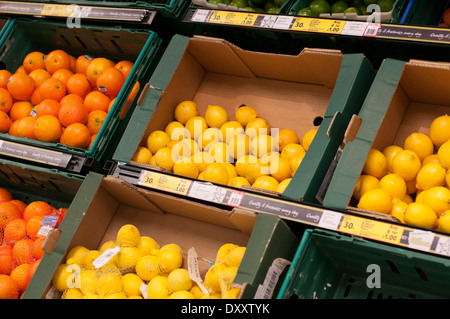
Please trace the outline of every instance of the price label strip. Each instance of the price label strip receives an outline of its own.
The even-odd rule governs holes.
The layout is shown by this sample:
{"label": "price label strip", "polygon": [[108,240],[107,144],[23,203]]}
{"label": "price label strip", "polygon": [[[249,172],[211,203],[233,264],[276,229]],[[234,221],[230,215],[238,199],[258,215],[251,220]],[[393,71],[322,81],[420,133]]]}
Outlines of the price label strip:
{"label": "price label strip", "polygon": [[240,11],[230,11],[212,10],[210,14],[207,18],[208,22],[213,23],[231,25],[251,26],[255,25],[256,18],[259,16],[258,14]]}
{"label": "price label strip", "polygon": [[342,33],[342,31],[348,21],[341,20],[323,19],[319,19],[303,17],[296,17],[294,22],[290,30],[296,31],[309,32],[319,33],[334,34],[338,35]]}
{"label": "price label strip", "polygon": [[150,171],[142,170],[137,184],[141,186],[158,189],[174,193],[181,195],[187,195],[190,187],[192,183],[192,181],[168,175]]}

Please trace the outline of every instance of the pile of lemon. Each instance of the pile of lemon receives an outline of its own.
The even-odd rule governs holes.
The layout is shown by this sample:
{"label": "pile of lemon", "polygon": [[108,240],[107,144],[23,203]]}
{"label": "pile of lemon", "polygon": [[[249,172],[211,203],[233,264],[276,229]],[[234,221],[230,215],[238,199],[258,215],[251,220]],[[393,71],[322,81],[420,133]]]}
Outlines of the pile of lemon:
{"label": "pile of lemon", "polygon": [[192,178],[240,188],[244,185],[282,193],[288,185],[298,168],[318,129],[312,129],[305,133],[301,140],[295,131],[287,128],[279,129],[272,128],[266,119],[261,118],[256,110],[250,106],[240,106],[235,113],[235,120],[231,120],[225,109],[217,105],[208,105],[204,115],[200,115],[197,104],[192,101],[183,101],[177,105],[174,111],[174,120],[166,125],[164,130],[157,130],[150,133],[146,140],[146,146],[139,146],[132,158],[133,161],[157,166],[175,174]]}
{"label": "pile of lemon", "polygon": [[411,133],[405,140],[403,146],[391,145],[382,150],[372,148],[369,152],[362,173],[359,177],[353,195],[358,202],[357,207],[366,210],[393,215],[403,223],[409,224],[414,226],[446,232],[450,232],[450,115],[443,115],[434,119],[430,125],[428,134],[417,132]]}

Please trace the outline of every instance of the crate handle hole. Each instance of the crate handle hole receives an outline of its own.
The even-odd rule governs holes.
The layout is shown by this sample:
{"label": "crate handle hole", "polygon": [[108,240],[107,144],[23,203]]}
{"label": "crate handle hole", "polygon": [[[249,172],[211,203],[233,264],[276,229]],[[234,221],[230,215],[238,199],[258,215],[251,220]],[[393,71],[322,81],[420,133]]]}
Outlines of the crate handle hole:
{"label": "crate handle hole", "polygon": [[427,275],[425,273],[422,269],[418,267],[414,267],[414,268],[417,272],[420,278],[425,281],[428,281]]}
{"label": "crate handle hole", "polygon": [[314,118],[313,123],[314,126],[320,126],[321,122],[322,124],[323,118],[324,117],[318,116]]}
{"label": "crate handle hole", "polygon": [[350,293],[350,291],[352,287],[352,285],[350,284],[348,284],[345,289],[344,292],[343,296],[346,297],[348,297]]}
{"label": "crate handle hole", "polygon": [[398,269],[393,262],[389,260],[385,260],[386,262],[390,267],[393,272],[397,274],[401,274],[400,273]]}

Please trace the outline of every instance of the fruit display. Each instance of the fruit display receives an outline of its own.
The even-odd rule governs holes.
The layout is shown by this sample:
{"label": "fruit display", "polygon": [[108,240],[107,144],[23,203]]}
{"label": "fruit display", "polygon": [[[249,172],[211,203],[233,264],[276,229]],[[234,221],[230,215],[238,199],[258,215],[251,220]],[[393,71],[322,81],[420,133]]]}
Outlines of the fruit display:
{"label": "fruit display", "polygon": [[[63,50],[58,49],[47,53],[36,51],[28,53],[23,60],[23,64],[14,70],[0,70],[0,132],[17,137],[52,143],[59,143],[74,148],[89,149],[95,139],[113,106],[115,100],[133,66],[133,62],[125,60],[115,62],[103,57],[93,57],[89,55],[81,55],[76,57]],[[120,118],[124,117],[127,110],[134,99],[139,89],[139,82],[136,83],[120,113]]]}
{"label": "fruit display", "polygon": [[207,4],[216,5],[222,4],[228,7],[234,7],[248,11],[252,12],[269,13],[279,13],[282,6],[289,0],[207,0]]}
{"label": "fruit display", "polygon": [[99,249],[89,249],[81,245],[77,245],[71,248],[65,258],[64,262],[58,266],[52,280],[53,285],[61,294],[61,299],[208,299],[217,298],[236,299],[239,295],[240,289],[231,286],[246,248],[228,243],[219,248],[215,262],[205,274],[202,288],[191,278],[184,259],[184,253],[181,247],[175,243],[169,243],[161,246],[154,238],[141,234],[138,228],[131,224],[124,224],[118,231],[115,239],[104,242]]}
{"label": "fruit display", "polygon": [[[15,299],[20,298],[26,289],[39,264],[44,252],[41,247],[45,237],[45,229],[41,226],[45,224],[52,228],[57,228],[64,217],[67,210],[66,208],[55,208],[46,202],[37,200],[28,203],[13,197],[12,193],[6,188],[0,188],[0,299]],[[51,220],[50,224],[45,220],[48,215]]]}
{"label": "fruit display", "polygon": [[383,149],[372,148],[369,152],[362,173],[358,179],[353,195],[354,199],[358,202],[357,207],[361,209],[392,215],[403,223],[419,227],[438,230],[444,232],[450,232],[450,143],[449,139],[450,115],[443,115],[434,119],[430,125],[428,134],[419,132],[413,132],[406,138],[403,145],[390,145]]}
{"label": "fruit display", "polygon": [[259,117],[257,110],[250,106],[241,106],[236,110],[235,115],[236,120],[231,120],[224,108],[217,105],[209,105],[203,115],[199,113],[197,104],[192,101],[183,101],[176,106],[173,121],[167,124],[164,130],[156,130],[150,133],[146,139],[146,145],[138,147],[131,161],[153,165],[178,175],[235,187],[250,186],[261,189],[282,193],[290,182],[306,153],[318,129],[311,129],[300,138],[294,130],[287,128],[278,129],[271,126],[268,120]]}
{"label": "fruit display", "polygon": [[333,14],[340,13],[347,14],[366,15],[370,15],[371,13],[369,9],[369,5],[377,5],[380,12],[388,12],[392,10],[394,4],[394,0],[340,0],[336,1],[318,0],[313,0],[309,5],[300,9],[297,13],[297,15],[307,16],[314,17],[318,17],[323,14]]}

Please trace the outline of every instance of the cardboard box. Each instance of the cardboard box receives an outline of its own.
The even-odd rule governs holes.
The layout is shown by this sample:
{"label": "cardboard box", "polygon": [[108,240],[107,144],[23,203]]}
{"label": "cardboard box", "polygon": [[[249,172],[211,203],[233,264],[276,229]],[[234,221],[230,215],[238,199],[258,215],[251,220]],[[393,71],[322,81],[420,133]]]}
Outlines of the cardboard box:
{"label": "cardboard box", "polygon": [[362,120],[361,125],[353,141],[346,143],[323,201],[323,205],[331,208],[355,210],[356,203],[352,199],[352,194],[358,178],[362,171],[368,152],[372,147],[381,150],[390,145],[394,144],[403,147],[406,137],[413,132],[419,132],[428,134],[431,123],[437,116],[450,113],[450,104],[448,82],[450,75],[450,63],[444,63],[413,60],[407,62],[396,60],[388,59],[383,62],[359,115]]}
{"label": "cardboard box", "polygon": [[191,38],[175,35],[167,48],[140,99],[113,157],[114,161],[128,163],[150,169],[159,169],[148,165],[131,162],[131,158],[138,146],[145,146],[148,134],[156,130],[163,130],[168,123],[174,120],[173,114],[177,104],[185,100],[192,100],[196,102],[202,117],[209,103],[222,106],[227,112],[230,120],[235,120],[234,114],[238,107],[244,104],[254,107],[262,118],[266,119],[273,128],[290,128],[296,131],[301,140],[306,132],[314,128],[319,129],[314,140],[292,182],[283,194],[287,198],[306,201],[313,199],[321,180],[343,138],[344,131],[352,115],[358,112],[373,79],[375,73],[365,57],[360,54],[345,55],[335,50],[305,49],[297,55],[288,55],[251,51],[240,48],[222,39],[206,37],[195,37]]}
{"label": "cardboard box", "polygon": [[[82,245],[90,249],[98,249],[104,242],[116,239],[117,232],[123,224],[134,224],[142,234],[154,238],[161,246],[170,243],[176,243],[183,249],[184,255],[183,267],[187,267],[186,257],[189,249],[194,247],[199,258],[199,272],[203,279],[210,266],[205,260],[214,262],[217,252],[221,245],[231,242],[241,246],[248,246],[242,264],[252,265],[254,274],[259,271],[269,262],[262,263],[266,257],[261,255],[261,260],[249,260],[253,255],[253,248],[247,245],[253,236],[267,236],[256,229],[261,228],[277,228],[273,226],[284,222],[274,216],[266,217],[257,223],[262,226],[255,227],[257,215],[248,211],[223,209],[145,189],[138,188],[118,178],[110,176],[105,177],[96,173],[89,173],[78,192],[57,232],[48,237],[45,254],[23,298],[55,298],[51,280],[58,265],[64,262],[66,254],[76,245]],[[280,238],[289,238],[289,241],[284,240],[282,244],[295,250],[298,239],[285,227]],[[257,241],[258,249],[267,246],[268,242]],[[282,250],[277,256],[286,258]]]}

